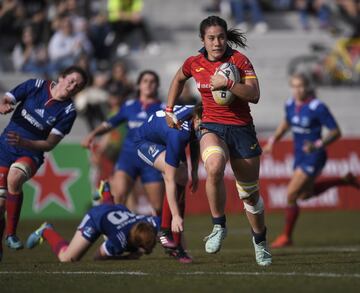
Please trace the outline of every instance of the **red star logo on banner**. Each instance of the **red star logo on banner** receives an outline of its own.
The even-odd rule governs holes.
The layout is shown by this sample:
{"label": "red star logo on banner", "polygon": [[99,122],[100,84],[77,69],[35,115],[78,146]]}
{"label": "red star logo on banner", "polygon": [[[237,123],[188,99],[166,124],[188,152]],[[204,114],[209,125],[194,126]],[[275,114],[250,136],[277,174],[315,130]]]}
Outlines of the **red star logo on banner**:
{"label": "red star logo on banner", "polygon": [[36,175],[32,178],[31,182],[35,188],[35,195],[34,199],[33,206],[34,211],[39,213],[51,203],[55,203],[70,212],[74,211],[74,207],[69,190],[69,186],[78,178],[78,173],[77,169],[62,169],[60,170],[52,156],[49,154],[46,159],[43,166],[39,170]]}

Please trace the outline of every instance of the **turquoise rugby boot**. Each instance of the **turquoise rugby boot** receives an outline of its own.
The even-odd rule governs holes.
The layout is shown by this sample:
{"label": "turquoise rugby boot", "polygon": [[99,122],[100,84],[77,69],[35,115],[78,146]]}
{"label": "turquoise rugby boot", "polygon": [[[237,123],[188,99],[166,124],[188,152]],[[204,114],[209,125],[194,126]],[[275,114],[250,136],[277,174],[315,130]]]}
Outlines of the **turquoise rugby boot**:
{"label": "turquoise rugby boot", "polygon": [[53,227],[52,225],[46,222],[44,222],[37,230],[30,234],[26,242],[26,248],[31,249],[40,244],[43,242],[43,238],[42,236],[45,229],[50,228],[52,229]]}

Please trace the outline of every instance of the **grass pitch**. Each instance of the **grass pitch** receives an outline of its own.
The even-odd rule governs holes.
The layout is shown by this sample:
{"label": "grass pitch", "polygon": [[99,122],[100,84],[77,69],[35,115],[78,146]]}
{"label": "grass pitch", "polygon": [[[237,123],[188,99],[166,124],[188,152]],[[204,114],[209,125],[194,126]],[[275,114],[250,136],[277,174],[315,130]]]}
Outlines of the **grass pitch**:
{"label": "grass pitch", "polygon": [[[356,211],[347,212],[305,212],[301,214],[295,233],[295,243],[293,247],[273,251],[273,265],[265,269],[256,265],[248,225],[244,215],[228,215],[228,235],[223,244],[222,250],[216,255],[205,254],[202,238],[211,232],[210,216],[187,217],[186,222],[186,237],[188,249],[194,258],[194,264],[186,265],[178,263],[163,253],[159,245],[153,254],[134,261],[115,261],[95,262],[91,260],[95,249],[90,250],[80,263],[62,264],[58,262],[46,243],[32,250],[12,251],[4,249],[4,258],[0,265],[0,292],[53,292],[148,292],[283,292],[360,292],[360,213]],[[283,213],[267,214],[268,238],[272,241],[282,228]],[[70,239],[79,221],[53,221],[57,231],[68,239]],[[28,234],[39,226],[40,222],[30,221],[22,221],[19,226],[19,235],[24,242]]]}

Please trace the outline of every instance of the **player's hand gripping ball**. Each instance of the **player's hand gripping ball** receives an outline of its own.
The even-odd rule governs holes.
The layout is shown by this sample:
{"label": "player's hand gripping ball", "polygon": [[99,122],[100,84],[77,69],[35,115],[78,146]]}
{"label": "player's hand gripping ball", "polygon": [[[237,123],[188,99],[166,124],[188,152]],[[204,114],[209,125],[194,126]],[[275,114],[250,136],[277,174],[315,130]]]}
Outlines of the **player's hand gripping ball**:
{"label": "player's hand gripping ball", "polygon": [[230,91],[229,88],[229,85],[231,88],[235,82],[236,83],[240,82],[240,76],[239,72],[237,68],[234,64],[230,63],[222,63],[216,70],[214,74],[215,75],[221,75],[226,78],[226,80],[231,82],[227,82],[228,86],[228,87],[224,88],[220,90],[216,90],[212,91],[212,95],[214,99],[215,102],[220,105],[230,105],[233,101],[235,97]]}

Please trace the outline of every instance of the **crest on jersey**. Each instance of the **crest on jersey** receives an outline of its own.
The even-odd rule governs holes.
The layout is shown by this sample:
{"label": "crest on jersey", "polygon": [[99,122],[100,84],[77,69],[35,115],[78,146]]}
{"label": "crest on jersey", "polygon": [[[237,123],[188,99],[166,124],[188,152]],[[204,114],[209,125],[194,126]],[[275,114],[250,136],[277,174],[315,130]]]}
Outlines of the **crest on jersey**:
{"label": "crest on jersey", "polygon": [[148,153],[154,158],[159,152],[159,148],[158,150],[157,145],[153,144],[154,145],[150,145],[148,151]]}

